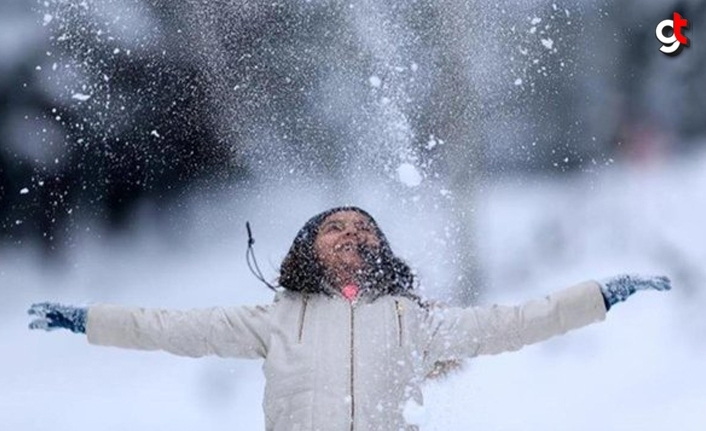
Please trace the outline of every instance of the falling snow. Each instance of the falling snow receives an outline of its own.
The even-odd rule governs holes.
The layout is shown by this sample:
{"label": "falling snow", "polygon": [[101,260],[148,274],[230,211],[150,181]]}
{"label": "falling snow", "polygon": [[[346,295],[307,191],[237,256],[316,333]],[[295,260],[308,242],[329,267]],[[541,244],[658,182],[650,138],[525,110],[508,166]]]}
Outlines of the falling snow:
{"label": "falling snow", "polygon": [[403,415],[408,424],[414,425],[421,426],[428,422],[428,416],[426,408],[412,399],[408,399],[403,408]]}
{"label": "falling snow", "polygon": [[72,99],[80,101],[86,101],[91,98],[91,95],[84,94],[80,93],[73,93],[71,97]]}
{"label": "falling snow", "polygon": [[[279,32],[288,36],[286,40],[269,39],[268,28],[263,26],[262,49],[252,53],[239,51],[237,64],[245,65],[242,69],[230,69],[229,66],[237,63],[229,61],[227,49],[218,50],[232,36],[235,41],[242,30],[228,21],[228,26],[236,28],[233,34],[218,34],[217,20],[208,21],[208,14],[213,11],[206,5],[210,2],[185,2],[201,5],[202,9],[194,7],[193,14],[185,14],[182,22],[151,22],[147,18],[141,33],[125,23],[127,14],[110,16],[118,5],[107,2],[106,6],[111,5],[104,10],[94,7],[94,2],[79,1],[71,4],[62,0],[49,0],[42,3],[46,9],[52,5],[74,4],[75,10],[87,12],[83,15],[78,11],[75,20],[60,13],[41,13],[34,17],[34,21],[47,27],[46,32],[58,31],[52,35],[52,42],[64,48],[63,56],[52,48],[53,53],[46,52],[46,58],[31,60],[27,67],[42,73],[36,73],[43,85],[56,87],[51,90],[61,94],[60,102],[65,102],[67,98],[79,102],[91,101],[90,103],[65,103],[52,105],[58,108],[45,116],[51,127],[41,123],[25,123],[37,130],[37,134],[41,134],[41,143],[34,145],[43,148],[47,152],[43,159],[46,162],[32,173],[39,173],[37,176],[12,183],[5,197],[15,199],[29,209],[32,206],[27,204],[33,197],[48,195],[52,196],[48,213],[51,214],[51,226],[59,214],[83,214],[79,206],[69,207],[63,204],[63,199],[69,200],[80,187],[98,186],[97,188],[123,181],[129,186],[140,186],[146,178],[154,175],[166,166],[170,172],[178,162],[176,153],[160,156],[152,152],[139,157],[139,170],[134,165],[123,169],[110,170],[115,165],[121,167],[126,163],[124,155],[141,154],[144,148],[157,148],[161,151],[168,149],[173,142],[165,142],[173,136],[181,136],[171,126],[180,122],[187,124],[183,130],[195,130],[200,138],[207,133],[199,129],[198,114],[211,115],[206,124],[224,129],[214,131],[221,141],[233,146],[234,160],[228,160],[224,165],[244,166],[268,178],[274,172],[288,172],[291,175],[307,176],[306,167],[318,161],[316,156],[301,151],[301,136],[291,137],[291,130],[335,130],[348,128],[330,140],[327,135],[323,141],[348,142],[366,142],[365,149],[353,146],[330,147],[330,154],[346,154],[340,161],[343,166],[354,166],[349,172],[363,172],[362,176],[376,175],[376,165],[370,161],[382,160],[381,165],[384,165],[384,173],[394,186],[401,184],[410,188],[418,187],[423,181],[446,181],[442,169],[440,175],[428,166],[435,166],[434,162],[450,162],[437,157],[449,148],[439,148],[444,143],[430,132],[441,136],[451,136],[447,128],[438,126],[451,119],[457,127],[467,127],[463,136],[483,135],[488,129],[495,135],[496,129],[490,129],[494,119],[491,107],[486,112],[478,109],[480,117],[485,120],[485,114],[490,121],[475,122],[478,118],[472,118],[465,124],[466,118],[459,122],[454,116],[460,111],[451,105],[442,107],[453,113],[450,118],[439,115],[439,124],[428,124],[428,130],[415,123],[415,116],[437,119],[424,110],[426,93],[436,91],[436,84],[444,82],[443,72],[434,61],[444,58],[440,48],[415,44],[422,39],[410,29],[399,29],[394,21],[384,13],[377,15],[369,11],[355,10],[356,23],[361,25],[354,37],[348,37],[344,28],[327,29],[325,46],[335,46],[337,40],[344,34],[345,45],[350,51],[360,50],[365,60],[352,65],[357,59],[348,63],[346,66],[338,68],[338,61],[341,60],[336,52],[327,52],[322,48],[322,55],[316,57],[325,58],[326,64],[315,63],[317,59],[311,53],[319,54],[317,50],[312,51],[314,36],[306,44],[306,54],[302,54],[302,45],[297,45],[297,28],[282,28],[288,24],[278,23],[277,31],[271,31],[271,35]],[[498,104],[487,103],[487,106],[527,106],[527,113],[539,110],[539,116],[526,115],[518,112],[517,121],[522,124],[531,124],[543,132],[550,129],[545,127],[547,123],[555,127],[554,120],[559,124],[560,116],[556,112],[545,112],[536,107],[552,106],[549,91],[563,94],[563,88],[554,87],[555,82],[551,82],[551,87],[542,82],[542,78],[552,71],[552,65],[571,66],[580,54],[565,58],[564,61],[552,63],[552,56],[546,50],[556,52],[555,46],[574,47],[559,35],[565,33],[551,32],[558,28],[541,25],[543,19],[533,14],[542,14],[545,11],[538,8],[528,12],[524,7],[511,24],[516,24],[518,39],[507,40],[508,49],[497,54],[490,50],[474,53],[473,61],[484,66],[476,69],[473,66],[463,72],[476,73],[475,70],[483,71],[470,77],[473,96],[480,99],[477,106],[485,107],[486,102],[498,102]],[[38,417],[52,406],[52,391],[47,391],[47,380],[45,377],[51,373],[38,371],[37,368],[27,371],[27,376],[35,376],[35,381],[28,379],[28,383],[19,379],[12,380],[10,383],[17,383],[16,390],[7,390],[8,396],[17,395],[28,399],[21,402],[10,401],[29,409],[39,404],[41,406],[26,417]],[[512,125],[508,125],[498,136],[489,136],[498,142],[510,142],[493,156],[482,155],[490,161],[501,164],[517,148],[531,147],[533,156],[540,157],[542,144],[546,138],[547,142],[571,140],[564,133],[568,129],[556,128],[563,131],[558,137],[543,137],[539,145],[531,139],[537,139],[537,135],[512,136]],[[500,218],[506,226],[498,229],[496,237],[515,228],[521,228],[524,224],[515,222],[529,207],[540,213],[553,205],[540,205],[536,203],[556,199],[554,194],[546,192],[549,196],[540,194],[529,199],[526,190],[521,190],[508,199],[508,203],[499,206],[512,210]],[[206,19],[207,30],[198,35],[198,43],[190,45],[186,37],[182,41],[169,40],[165,45],[160,45],[161,32],[179,25],[188,25],[193,16]],[[311,112],[297,112],[290,116],[296,120],[289,122],[289,116],[281,112],[255,109],[260,105],[268,107],[292,101],[297,106],[314,106],[327,114],[306,124]],[[70,181],[70,173],[81,170],[70,163],[76,160],[101,167],[82,178],[76,187],[66,189],[71,191],[70,195],[54,193],[65,193],[57,190],[61,183]],[[396,205],[407,198],[407,202],[423,202],[426,199],[420,189],[407,190],[399,195],[396,192],[379,199],[375,205],[389,209],[391,201]],[[131,83],[115,71],[136,70],[126,66],[148,67],[147,65],[155,65],[150,75],[136,76],[139,93],[134,87],[125,89],[120,86]],[[426,409],[411,400],[404,406],[404,416],[410,423],[426,423]],[[506,244],[517,244],[525,237],[537,241],[536,235],[530,235],[532,229],[518,232],[509,240],[503,241],[503,256],[507,259],[523,253],[506,253]],[[436,197],[460,199],[459,190],[448,183],[444,184],[452,189],[440,188],[441,184],[426,189]],[[24,225],[18,231],[29,229],[35,222],[24,213],[9,213],[6,224]],[[206,152],[205,154],[188,159],[188,169],[201,170],[200,160],[223,160],[223,154]],[[190,111],[190,104],[179,105],[185,95],[193,95],[197,102],[211,103],[204,111]],[[440,36],[437,42],[442,47],[446,42],[449,46],[467,46],[469,38],[458,42],[454,39],[467,37],[466,32],[454,34],[452,40],[443,40]],[[302,70],[315,70],[318,68],[333,72],[329,76],[309,75],[303,72],[304,78],[292,76],[295,69],[303,66]],[[468,396],[477,403],[483,403],[485,397],[467,389],[475,386],[465,386],[452,394],[463,395],[456,398]],[[557,222],[557,211],[562,211],[562,208],[554,206],[547,216],[549,228],[541,226],[535,231],[544,232],[554,227],[552,223],[560,223],[563,226],[562,220]],[[423,15],[425,26],[428,20],[429,33],[423,35],[426,39],[433,39],[439,24],[431,22],[432,17]],[[489,389],[494,384],[508,392],[505,384],[511,379],[503,379],[503,372],[498,373],[499,379],[487,378]],[[100,264],[91,270],[94,273],[85,279],[101,279],[105,274],[98,274],[106,268],[111,268],[117,265]],[[557,161],[554,166],[564,167],[558,161],[568,165],[570,158],[564,156],[565,152],[554,154],[547,162]],[[241,134],[230,127],[241,122],[257,132],[251,135]],[[154,274],[155,262],[162,263],[162,257],[143,259],[149,265],[141,273]],[[566,79],[566,88],[577,88],[569,73],[555,74],[559,78]],[[19,281],[42,271],[27,271],[25,268],[17,269]],[[170,94],[157,85],[166,80],[172,84],[179,83]],[[496,409],[500,417],[505,412],[502,403],[489,403],[489,410]],[[158,100],[168,100],[172,104],[164,117],[155,116],[168,109],[158,104]],[[81,151],[90,147],[91,153],[94,149],[105,149],[105,153],[101,153],[95,159],[90,158],[90,153]],[[204,73],[198,77],[201,81],[187,82],[188,73],[195,71]],[[611,164],[615,161],[604,155],[597,163],[595,158],[589,159],[594,163]],[[504,274],[518,274],[508,263],[499,272]],[[423,205],[417,205],[421,213],[429,214],[437,211]],[[548,256],[537,247],[532,249],[535,253],[526,253],[526,256]],[[527,100],[519,98],[531,91],[534,105],[526,104]],[[37,282],[35,288],[29,290],[34,292],[41,292],[40,286],[46,285],[45,278]],[[46,398],[45,403],[32,403],[29,395]],[[212,250],[220,245],[211,241],[208,243],[209,252],[203,255],[213,256]],[[22,188],[19,195],[30,195],[23,198],[16,198],[18,184],[26,184],[31,186]],[[512,57],[507,68],[501,59],[510,51]],[[144,288],[126,294],[126,297],[136,298],[135,295],[143,294]],[[244,142],[231,142],[230,136],[246,136]],[[463,97],[462,89],[454,87],[451,96]],[[189,71],[179,76],[172,73],[180,66]],[[33,185],[44,186],[44,180],[36,180],[41,176],[48,178],[47,188],[39,189]],[[497,88],[514,91],[504,91],[511,96],[503,100]],[[464,64],[461,58],[449,58],[449,64]],[[95,202],[106,202],[106,196],[90,196]],[[16,344],[21,349],[25,334],[18,335]],[[475,383],[484,377],[471,374],[468,380]],[[245,386],[245,389],[239,386],[233,393],[241,391],[250,394],[249,390],[254,388]],[[237,83],[228,80],[245,75],[251,80],[243,79]],[[268,92],[271,88],[281,89],[286,87],[287,93]],[[26,296],[19,297],[13,309],[20,307]],[[146,413],[146,420],[151,420],[154,406],[149,406],[149,413]],[[477,27],[486,29],[498,30],[483,22]],[[266,13],[261,14],[276,23],[277,17]],[[180,28],[175,33],[184,36],[194,29],[190,28],[182,33]],[[362,40],[361,47],[353,47],[351,41]],[[567,220],[576,220],[576,213],[565,215]],[[60,129],[61,123],[73,123],[66,130]],[[576,21],[583,18],[581,9],[576,11]],[[303,212],[306,205],[296,202],[297,209]],[[254,112],[253,117],[239,117],[239,114]],[[148,118],[148,123],[133,122],[135,119]],[[356,157],[362,154],[368,158],[359,163]],[[584,36],[587,31],[576,27],[573,29]],[[200,268],[192,268],[194,271],[203,271],[208,265],[200,265]],[[557,275],[552,271],[546,271],[548,279]],[[66,281],[65,291],[76,285]],[[267,61],[262,59],[273,58],[277,60],[271,63],[257,63]],[[534,266],[533,271],[519,271],[522,274],[536,274]],[[135,59],[133,55],[139,51],[145,56]],[[383,217],[396,220],[395,216],[383,213]],[[642,364],[647,375],[654,371]],[[542,260],[530,260],[541,268]],[[320,141],[311,143],[312,148],[320,147]],[[256,200],[276,201],[276,199],[265,199],[258,195]],[[96,130],[100,131],[95,137],[87,131]],[[66,148],[66,152],[59,155],[57,148]],[[555,12],[560,8],[555,3],[550,6]],[[26,390],[25,385],[35,385],[34,390]],[[570,201],[570,194],[561,198],[562,201]],[[52,237],[51,232],[43,231],[44,237]],[[241,290],[240,295],[252,294],[248,290]],[[618,325],[612,329],[621,331],[625,326]],[[547,428],[526,426],[525,429],[547,429]],[[164,283],[165,289],[178,283]],[[447,94],[444,102],[454,102]],[[534,350],[535,354],[543,354],[546,350]],[[550,18],[561,17],[562,12],[558,12]],[[122,25],[130,32],[120,33]],[[257,82],[258,76],[266,76],[265,80]],[[184,402],[187,407],[200,403]],[[237,13],[248,14],[247,7]],[[647,351],[665,352],[659,349],[645,349]],[[258,4],[258,9],[267,7],[265,3]],[[28,357],[36,357],[36,352],[29,352]],[[183,153],[193,155],[190,147]],[[124,283],[127,286],[139,284],[139,279],[135,283]],[[244,372],[242,381],[251,377]],[[286,46],[286,50],[278,51],[278,46]],[[135,63],[119,63],[127,60],[135,60]],[[250,159],[242,160],[236,158],[244,155]],[[604,341],[589,340],[592,345]],[[12,364],[12,356],[3,358]],[[174,391],[175,394],[198,391]],[[292,23],[302,17],[292,16]],[[353,21],[343,16],[341,22]],[[449,90],[439,86],[439,93]],[[567,113],[567,116],[581,115],[581,113]],[[576,232],[585,232],[587,229],[573,229]],[[151,379],[151,374],[145,374],[142,378]],[[524,206],[516,203],[528,199]],[[172,51],[180,53],[179,61]],[[67,136],[65,142],[56,136]],[[559,238],[556,243],[565,242],[565,238]],[[201,87],[206,82],[214,87]],[[626,336],[627,332],[611,332]],[[546,373],[547,381],[554,375]],[[572,163],[580,158],[571,156]],[[379,10],[384,10],[385,4],[379,5]],[[570,16],[569,10],[564,10],[566,17]],[[510,28],[515,37],[515,25]],[[379,31],[368,31],[370,28],[379,28]],[[463,50],[463,57],[468,55],[468,50]],[[158,382],[152,387],[157,387],[165,382]],[[262,23],[252,22],[253,28]],[[349,396],[342,401],[351,403]],[[614,225],[605,231],[613,232]],[[613,268],[614,261],[605,267]],[[425,225],[425,230],[436,228]],[[551,22],[553,26],[556,21],[549,21],[546,17],[545,22]],[[633,398],[621,397],[627,402]],[[434,264],[441,263],[437,256]],[[304,95],[302,100],[296,99],[299,95]],[[300,22],[293,27],[303,27]],[[523,88],[515,90],[510,85]],[[598,409],[593,411],[608,411],[608,409]],[[122,271],[129,275],[136,272]],[[224,124],[213,125],[221,120]],[[111,254],[107,261],[116,257]],[[206,48],[201,51],[194,46]],[[293,150],[287,146],[291,141]],[[158,159],[159,163],[148,165]],[[632,217],[635,220],[642,220],[640,217]],[[319,88],[326,89],[317,94]],[[229,285],[226,281],[218,285]],[[37,361],[26,361],[29,365]],[[661,329],[660,325],[655,324],[655,328]],[[141,175],[131,176],[139,171]],[[85,394],[91,391],[77,391]],[[374,100],[367,106],[366,101]],[[496,112],[504,112],[504,107]],[[159,142],[149,137],[159,138]],[[248,16],[257,19],[255,14]],[[651,337],[644,339],[653,342]],[[589,397],[594,400],[602,397]],[[467,145],[471,150],[473,143]],[[489,142],[485,148],[492,147]],[[202,90],[207,97],[199,93]],[[232,295],[230,289],[226,295]],[[610,373],[610,369],[601,369]],[[244,107],[240,112],[237,107]],[[575,370],[580,375],[579,367]],[[275,79],[282,78],[281,83]],[[544,360],[553,360],[549,358],[541,358]],[[323,29],[325,22],[320,23]],[[160,91],[149,91],[158,88]],[[136,142],[137,139],[142,139],[142,142]],[[129,17],[139,21],[137,17]],[[583,52],[578,48],[575,52]],[[27,52],[35,52],[28,48]],[[148,146],[140,146],[147,142]],[[149,161],[146,168],[144,162]],[[437,163],[446,167],[445,163]],[[23,217],[24,221],[15,217]],[[198,273],[206,277],[206,273]],[[599,390],[596,394],[604,394]],[[274,141],[276,144],[267,146]],[[224,65],[230,65],[223,70]],[[125,149],[125,154],[119,151]],[[465,409],[471,412],[463,403]],[[536,43],[538,38],[541,45]],[[703,403],[699,402],[698,409]],[[53,134],[56,129],[59,133]],[[80,292],[75,295],[84,295]]]}
{"label": "falling snow", "polygon": [[422,176],[418,170],[415,166],[409,163],[402,163],[397,169],[398,178],[401,182],[409,187],[415,187],[420,185],[422,181]]}
{"label": "falling snow", "polygon": [[439,140],[437,140],[432,134],[426,144],[426,148],[427,150],[431,150],[433,149],[438,145],[444,142]]}

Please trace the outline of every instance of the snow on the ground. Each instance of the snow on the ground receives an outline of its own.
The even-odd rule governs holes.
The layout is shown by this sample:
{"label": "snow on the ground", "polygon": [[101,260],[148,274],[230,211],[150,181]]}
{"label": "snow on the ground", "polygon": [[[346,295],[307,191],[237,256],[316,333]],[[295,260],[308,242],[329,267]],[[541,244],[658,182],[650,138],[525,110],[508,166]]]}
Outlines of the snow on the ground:
{"label": "snow on the ground", "polygon": [[[426,422],[424,430],[589,430],[694,431],[706,428],[706,326],[704,277],[706,201],[706,156],[640,167],[616,165],[598,174],[585,174],[556,182],[538,179],[507,179],[483,188],[477,208],[479,240],[489,288],[483,302],[516,303],[584,279],[602,277],[621,272],[666,273],[674,278],[674,291],[667,293],[644,292],[611,310],[606,321],[516,352],[470,360],[465,369],[425,387],[426,406],[411,413]],[[25,311],[32,302],[52,300],[75,304],[98,302],[181,308],[269,302],[272,294],[248,273],[244,261],[245,237],[241,220],[254,220],[256,247],[263,271],[270,277],[302,221],[321,208],[322,202],[305,201],[286,190],[276,194],[262,192],[245,205],[192,209],[183,239],[170,242],[152,235],[148,223],[136,228],[134,235],[119,239],[88,236],[71,249],[63,264],[48,266],[32,249],[0,250],[0,409],[1,429],[70,431],[135,429],[204,430],[263,429],[261,402],[264,382],[259,361],[181,358],[162,353],[128,351],[88,346],[83,337],[61,331],[49,334],[28,331]],[[394,244],[411,244],[398,227],[389,224],[405,217],[404,210],[389,216],[380,213],[387,203],[371,204]],[[408,227],[415,233],[430,227],[422,223]],[[273,211],[272,206],[291,205],[287,213]],[[396,247],[401,255],[415,257],[414,251]],[[412,266],[426,267],[410,258]]]}
{"label": "snow on the ground", "polygon": [[653,274],[667,274],[673,279],[674,290],[668,293],[644,292],[616,306],[609,312],[606,321],[515,353],[474,359],[465,370],[452,377],[427,386],[427,408],[433,412],[428,430],[646,430],[706,430],[706,313],[706,273],[701,263],[706,260],[706,193],[706,158],[702,155],[691,160],[667,164],[617,168],[597,176],[583,176],[561,184],[542,181],[499,184],[487,193],[482,203],[479,232],[489,274],[490,293],[483,301],[511,304],[581,280],[599,278],[626,271]]}

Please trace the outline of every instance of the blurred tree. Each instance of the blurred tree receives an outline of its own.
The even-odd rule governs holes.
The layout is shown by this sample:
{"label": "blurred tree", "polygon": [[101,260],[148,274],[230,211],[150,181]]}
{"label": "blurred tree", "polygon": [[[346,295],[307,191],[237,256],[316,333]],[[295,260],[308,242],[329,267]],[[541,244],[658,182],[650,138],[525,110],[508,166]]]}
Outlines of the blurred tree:
{"label": "blurred tree", "polygon": [[[646,2],[632,1],[611,3],[592,31],[603,49],[606,68],[605,75],[612,78],[606,91],[615,94],[615,103],[599,117],[599,123],[610,125],[611,137],[609,143],[632,159],[638,161],[663,156],[666,151],[680,151],[686,148],[685,143],[695,142],[706,133],[706,127],[701,114],[704,97],[704,76],[701,71],[706,55],[703,45],[694,42],[705,36],[694,24],[706,16],[706,3],[700,1],[685,0],[671,4],[655,1]],[[665,19],[671,19],[674,12],[679,12],[691,21],[691,27],[686,33],[693,43],[677,57],[669,57],[659,51],[660,43],[655,37],[656,24]]]}
{"label": "blurred tree", "polygon": [[[43,20],[51,27],[51,48],[43,55],[44,47],[39,44],[18,62],[18,66],[0,89],[0,116],[6,129],[0,157],[3,165],[0,236],[14,240],[29,236],[41,236],[50,250],[63,243],[72,229],[69,222],[78,212],[85,216],[102,218],[114,227],[123,225],[135,203],[143,199],[165,200],[197,179],[218,177],[222,180],[243,177],[245,168],[233,158],[230,144],[218,138],[211,122],[211,105],[204,100],[209,88],[203,85],[204,77],[198,65],[187,55],[180,55],[180,38],[158,37],[170,31],[168,16],[157,16],[153,24],[163,26],[153,32],[149,24],[130,36],[113,35],[122,24],[132,30],[140,27],[120,22],[125,17],[132,19],[137,10],[126,9],[106,24],[93,5],[59,2],[51,5]],[[164,55],[167,50],[176,51],[176,55]]]}

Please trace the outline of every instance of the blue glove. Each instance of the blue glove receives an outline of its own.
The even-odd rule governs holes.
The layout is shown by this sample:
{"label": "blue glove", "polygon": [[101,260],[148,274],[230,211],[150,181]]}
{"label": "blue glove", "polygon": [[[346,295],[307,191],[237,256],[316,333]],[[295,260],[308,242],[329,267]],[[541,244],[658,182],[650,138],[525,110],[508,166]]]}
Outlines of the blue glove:
{"label": "blue glove", "polygon": [[28,314],[37,318],[29,324],[29,329],[41,329],[49,331],[61,328],[68,329],[75,333],[85,333],[87,313],[87,308],[81,307],[66,306],[54,303],[45,303],[32,304],[28,311]]}
{"label": "blue glove", "polygon": [[671,289],[671,282],[669,278],[664,276],[619,275],[599,281],[607,310],[617,303],[625,300],[634,293],[640,290],[647,290],[651,289],[659,291],[666,291]]}

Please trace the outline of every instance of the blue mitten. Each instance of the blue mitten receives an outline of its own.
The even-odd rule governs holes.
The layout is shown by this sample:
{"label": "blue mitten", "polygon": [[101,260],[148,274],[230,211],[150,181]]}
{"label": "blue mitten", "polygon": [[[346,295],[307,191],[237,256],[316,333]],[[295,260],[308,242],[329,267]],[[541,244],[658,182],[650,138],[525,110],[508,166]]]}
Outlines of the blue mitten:
{"label": "blue mitten", "polygon": [[41,329],[49,331],[61,328],[68,329],[75,333],[85,333],[87,313],[87,308],[81,307],[65,306],[60,304],[44,302],[32,305],[28,311],[28,314],[37,317],[29,325],[29,329]]}
{"label": "blue mitten", "polygon": [[659,291],[671,290],[671,282],[669,278],[664,276],[619,275],[599,281],[606,305],[606,310],[608,310],[615,304],[625,300],[636,291],[653,289]]}

